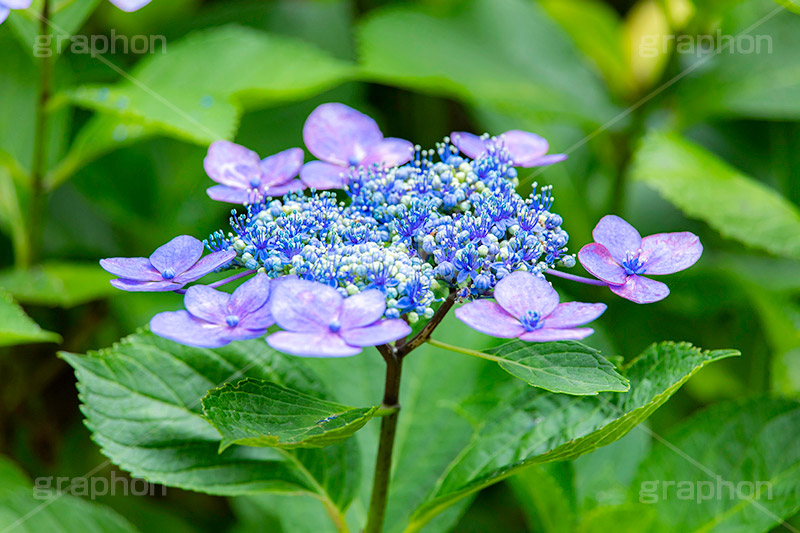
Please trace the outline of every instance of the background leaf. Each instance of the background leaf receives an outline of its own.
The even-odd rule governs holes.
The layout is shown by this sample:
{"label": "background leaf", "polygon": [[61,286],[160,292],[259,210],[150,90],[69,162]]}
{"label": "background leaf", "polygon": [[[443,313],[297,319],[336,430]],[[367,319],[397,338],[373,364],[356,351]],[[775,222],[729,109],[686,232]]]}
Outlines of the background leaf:
{"label": "background leaf", "polygon": [[72,307],[119,292],[108,282],[113,277],[96,265],[48,262],[26,270],[9,270],[0,272],[0,288],[6,290],[23,303],[49,306]]}
{"label": "background leaf", "polygon": [[61,338],[58,334],[43,330],[32,320],[24,312],[14,301],[11,296],[0,289],[0,346],[6,346],[29,343],[50,342],[60,343]]}

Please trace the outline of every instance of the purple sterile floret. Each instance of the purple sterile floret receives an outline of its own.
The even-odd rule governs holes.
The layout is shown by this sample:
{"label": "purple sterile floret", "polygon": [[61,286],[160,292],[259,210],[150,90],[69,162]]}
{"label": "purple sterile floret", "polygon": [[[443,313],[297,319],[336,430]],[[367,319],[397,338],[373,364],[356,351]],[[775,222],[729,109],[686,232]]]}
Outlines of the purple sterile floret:
{"label": "purple sterile floret", "polygon": [[601,219],[593,231],[594,242],[583,247],[577,255],[581,263],[592,275],[609,284],[610,290],[620,296],[637,303],[651,303],[664,299],[670,292],[666,284],[644,277],[643,274],[654,275],[672,274],[690,267],[701,257],[703,248],[698,237],[690,232],[662,233],[642,238],[636,229],[620,217],[613,215],[607,215]]}
{"label": "purple sterile floret", "polygon": [[593,329],[579,327],[599,317],[607,307],[599,302],[595,304],[576,302],[559,303],[559,296],[548,281],[529,272],[517,271],[505,277],[497,283],[494,292],[495,302],[487,300],[477,300],[462,306],[455,311],[456,317],[474,329],[489,335],[502,338],[518,338],[525,341],[540,342],[562,340],[577,340],[582,339],[593,333]]}
{"label": "purple sterile floret", "polygon": [[4,22],[10,13],[10,10],[15,10],[26,9],[30,7],[32,3],[32,0],[0,0],[0,25]]}
{"label": "purple sterile floret", "polygon": [[378,165],[389,167],[402,165],[410,161],[414,153],[414,146],[408,141],[396,138],[385,138],[376,122],[368,116],[348,106],[338,103],[327,103],[319,106],[310,114],[304,125],[303,136],[307,148],[320,161],[313,161],[305,164],[300,172],[302,179],[311,187],[321,190],[341,188],[345,185],[347,171],[351,167]]}
{"label": "purple sterile floret", "polygon": [[511,159],[514,166],[527,168],[550,165],[567,159],[567,154],[547,154],[549,147],[547,140],[536,134],[520,130],[509,130],[495,138],[482,137],[466,132],[452,132],[450,137],[453,144],[464,154],[473,159],[478,159],[493,145],[497,148],[503,148]]}
{"label": "purple sterile floret", "polygon": [[340,357],[356,355],[361,352],[362,347],[385,344],[409,335],[412,330],[405,321],[398,319],[382,319],[386,309],[386,297],[380,290],[370,289],[345,298],[335,289],[325,284],[299,279],[286,279],[274,290],[270,305],[276,323],[284,330],[270,335],[267,340],[271,347],[290,354],[308,357]]}
{"label": "purple sterile floret", "polygon": [[274,321],[270,311],[269,301],[271,285],[269,278],[262,272],[241,285],[231,294],[200,285],[192,286],[187,290],[184,300],[186,310],[159,313],[152,318],[150,324],[151,331],[157,335],[186,345],[211,348],[223,346],[233,341],[256,338],[265,334]]}
{"label": "purple sterile floret", "polygon": [[296,178],[303,163],[304,154],[301,148],[290,148],[261,160],[257,153],[242,146],[228,141],[216,141],[210,146],[203,165],[210,178],[219,184],[207,189],[207,193],[213,200],[239,204],[257,203],[266,197],[275,197],[302,190],[307,186],[302,180]]}
{"label": "purple sterile floret", "polygon": [[202,258],[204,247],[203,243],[194,237],[183,235],[175,238],[155,250],[149,258],[109,258],[100,260],[101,267],[120,278],[111,280],[111,284],[118,289],[137,292],[146,291],[173,291],[181,288],[190,282],[197,280],[229,262],[236,256],[236,251],[221,251],[212,253]]}
{"label": "purple sterile floret", "polygon": [[110,0],[112,4],[113,4],[123,11],[130,12],[136,11],[150,3],[153,0]]}

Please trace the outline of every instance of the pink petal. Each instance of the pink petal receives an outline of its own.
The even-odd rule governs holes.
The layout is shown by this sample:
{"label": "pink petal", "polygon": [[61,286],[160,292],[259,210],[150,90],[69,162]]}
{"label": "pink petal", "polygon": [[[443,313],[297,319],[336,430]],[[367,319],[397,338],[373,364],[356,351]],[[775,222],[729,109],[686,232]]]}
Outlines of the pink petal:
{"label": "pink petal", "polygon": [[235,251],[224,251],[214,252],[200,259],[195,265],[185,272],[173,279],[177,282],[187,283],[199,279],[204,276],[229,262],[237,255]]}
{"label": "pink petal", "polygon": [[264,196],[271,197],[275,197],[282,196],[289,193],[301,191],[306,188],[306,184],[299,179],[292,179],[287,182],[277,185],[268,185],[262,189]]}
{"label": "pink petal", "polygon": [[455,310],[455,316],[460,320],[472,328],[485,334],[502,338],[514,338],[524,333],[525,329],[518,320],[506,312],[499,304],[486,300],[476,300],[460,307]]}
{"label": "pink petal", "polygon": [[310,332],[329,331],[330,324],[339,320],[344,298],[333,288],[324,284],[300,279],[286,279],[273,288],[272,296],[270,300],[271,312],[277,324],[284,329],[297,332]]}
{"label": "pink petal", "polygon": [[688,268],[697,262],[702,255],[703,249],[698,236],[690,232],[679,232],[675,233],[665,233],[648,236],[642,239],[642,253],[640,258],[645,264],[646,274],[651,275],[671,274]]}
{"label": "pink petal", "polygon": [[179,275],[188,270],[191,266],[195,265],[201,257],[205,248],[202,242],[195,238],[187,235],[182,235],[175,238],[155,250],[151,255],[149,259],[151,263],[157,270],[163,274],[167,269],[172,269],[175,275]]}
{"label": "pink petal", "polygon": [[387,138],[371,148],[364,159],[360,163],[363,167],[368,167],[374,164],[385,167],[400,166],[410,161],[414,155],[414,147],[412,143],[406,140],[395,138]]}
{"label": "pink petal", "polygon": [[374,289],[370,289],[356,294],[345,299],[343,303],[340,321],[342,330],[356,328],[369,325],[379,320],[384,314],[386,307],[386,297],[380,290]]}
{"label": "pink petal", "polygon": [[607,283],[618,285],[625,283],[627,276],[625,271],[611,255],[606,247],[601,244],[595,243],[591,243],[583,247],[578,254],[578,258],[582,266],[594,276]]}
{"label": "pink petal", "polygon": [[599,303],[565,302],[558,305],[555,310],[544,319],[544,328],[571,328],[585,324],[594,320],[600,316],[607,308],[606,304]]}
{"label": "pink petal", "polygon": [[214,348],[226,345],[231,341],[228,336],[230,328],[196,319],[185,311],[159,313],[150,320],[150,328],[153,333],[164,338],[186,345],[209,348]]}
{"label": "pink petal", "polygon": [[348,170],[344,167],[320,161],[312,161],[305,164],[300,171],[300,176],[302,180],[308,187],[320,190],[338,189],[343,188],[346,181]]}
{"label": "pink petal", "polygon": [[635,253],[640,249],[642,240],[640,234],[636,229],[623,219],[614,215],[607,215],[600,220],[593,231],[594,240],[607,248],[613,258],[620,264],[626,259],[626,253]]}
{"label": "pink petal", "polygon": [[495,299],[509,314],[518,319],[529,311],[536,311],[542,316],[546,316],[554,310],[559,302],[559,296],[547,280],[530,273],[521,271],[517,271],[505,277],[497,283],[494,292]]}
{"label": "pink petal", "polygon": [[114,279],[110,281],[111,285],[118,289],[130,292],[165,292],[177,290],[183,287],[186,283],[177,283],[171,280],[151,281],[138,281],[126,279]]}
{"label": "pink petal", "polygon": [[108,272],[121,278],[138,281],[158,281],[162,280],[162,275],[151,264],[149,258],[110,258],[100,260],[101,267]]}
{"label": "pink petal", "polygon": [[306,146],[311,153],[319,159],[341,166],[355,165],[361,162],[374,146],[382,140],[383,136],[376,122],[368,116],[348,106],[338,103],[327,103],[319,106],[310,114],[304,125],[303,136]]}
{"label": "pink petal", "polygon": [[619,296],[639,304],[651,303],[662,300],[668,296],[670,291],[666,284],[644,277],[636,275],[629,276],[625,284],[620,286],[609,286],[610,290]]}
{"label": "pink petal", "polygon": [[224,185],[217,185],[209,188],[206,191],[208,195],[212,200],[236,204],[244,205],[249,203],[249,196],[247,188],[235,188]]}
{"label": "pink petal", "polygon": [[233,314],[229,307],[231,296],[227,293],[202,285],[196,285],[188,288],[184,298],[184,305],[187,311],[193,316],[208,322],[220,324],[225,322],[226,317]]}
{"label": "pink petal", "polygon": [[452,144],[458,148],[461,153],[472,159],[476,159],[485,152],[485,144],[483,139],[476,135],[466,132],[452,132],[450,136]]}
{"label": "pink petal", "polygon": [[510,130],[498,136],[513,160],[514,166],[527,167],[534,166],[530,163],[546,154],[549,148],[547,140],[540,136],[532,133],[520,130]]}
{"label": "pink petal", "polygon": [[594,330],[590,328],[571,328],[565,329],[549,328],[545,327],[540,329],[525,333],[519,339],[530,342],[549,342],[563,340],[580,340],[585,338],[592,334]]}
{"label": "pink petal", "polygon": [[406,322],[400,319],[387,319],[367,326],[351,329],[342,329],[340,335],[348,345],[364,347],[367,346],[374,346],[391,342],[407,336],[411,333],[412,329]]}
{"label": "pink petal", "polygon": [[237,144],[227,141],[217,141],[212,143],[204,160],[204,168],[209,177],[218,183],[236,188],[244,188],[251,187],[253,182],[261,179],[260,159],[257,153]]}
{"label": "pink petal", "polygon": [[291,148],[263,159],[260,164],[263,182],[266,185],[275,185],[282,184],[295,177],[302,166],[304,158],[304,151],[300,148]]}
{"label": "pink petal", "polygon": [[301,333],[285,331],[280,331],[269,336],[266,340],[271,347],[282,352],[304,357],[344,357],[356,355],[361,352],[361,348],[349,345],[338,335],[329,332],[315,333]]}

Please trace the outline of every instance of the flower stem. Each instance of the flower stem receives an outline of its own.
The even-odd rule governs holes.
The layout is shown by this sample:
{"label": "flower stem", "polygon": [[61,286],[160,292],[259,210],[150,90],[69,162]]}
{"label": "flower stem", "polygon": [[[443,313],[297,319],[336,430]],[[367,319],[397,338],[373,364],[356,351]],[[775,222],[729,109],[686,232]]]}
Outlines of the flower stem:
{"label": "flower stem", "polygon": [[408,341],[398,346],[396,352],[400,360],[409,353],[427,341],[434,330],[441,322],[455,303],[457,290],[452,287],[448,296],[433,316],[418,334]]}
{"label": "flower stem", "polygon": [[502,358],[474,350],[448,344],[430,338],[426,341],[429,345],[436,347],[457,353],[468,355],[496,362],[507,361]]}
{"label": "flower stem", "polygon": [[[31,195],[28,216],[28,230],[29,252],[25,260],[25,266],[29,266],[37,257],[43,229],[44,187],[44,175],[47,169],[48,161],[48,112],[47,107],[52,93],[52,79],[53,65],[49,54],[44,54],[40,59],[40,87],[39,98],[36,110],[35,126],[33,144],[33,158],[31,178]],[[50,0],[44,0],[40,20],[40,35],[46,34],[50,17]]]}
{"label": "flower stem", "polygon": [[546,269],[543,273],[548,274],[565,279],[591,285],[607,287],[609,284],[605,282],[598,280],[583,277],[571,274],[566,273],[552,269]]}
{"label": "flower stem", "polygon": [[382,409],[395,409],[392,413],[382,418],[381,423],[379,444],[373,481],[372,494],[364,533],[381,533],[384,521],[391,475],[392,456],[399,412],[399,396],[402,360],[394,348],[387,345],[377,346],[387,365],[385,388]]}
{"label": "flower stem", "polygon": [[256,270],[248,270],[241,272],[208,285],[209,288],[216,288],[226,284],[256,273]]}

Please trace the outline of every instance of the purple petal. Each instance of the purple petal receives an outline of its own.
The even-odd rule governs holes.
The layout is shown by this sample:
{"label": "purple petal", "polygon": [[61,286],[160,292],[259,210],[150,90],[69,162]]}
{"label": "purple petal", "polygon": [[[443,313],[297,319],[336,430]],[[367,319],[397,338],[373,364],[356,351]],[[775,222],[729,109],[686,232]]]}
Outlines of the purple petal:
{"label": "purple petal", "polygon": [[342,329],[340,334],[347,344],[361,347],[374,346],[391,342],[407,336],[411,333],[412,329],[406,322],[400,319],[387,319],[367,326],[351,329]]}
{"label": "purple petal", "polygon": [[118,289],[130,292],[165,292],[177,290],[183,287],[186,283],[177,283],[171,280],[151,281],[137,281],[126,279],[114,279],[110,281],[111,285]]}
{"label": "purple petal", "polygon": [[578,254],[578,258],[581,264],[586,270],[599,279],[609,284],[618,285],[624,284],[627,278],[624,268],[619,265],[611,255],[607,248],[601,244],[595,243],[591,243],[583,247]]}
{"label": "purple petal", "polygon": [[287,279],[278,284],[274,289],[270,300],[271,312],[277,324],[283,329],[298,332],[310,332],[329,331],[329,325],[339,320],[344,298],[333,288],[324,284],[300,279]]}
{"label": "purple petal", "polygon": [[376,164],[385,167],[400,166],[410,161],[414,155],[414,147],[412,143],[406,140],[395,138],[386,138],[376,145],[370,148],[365,158],[361,161],[361,165],[367,167]]}
{"label": "purple petal", "polygon": [[320,161],[312,161],[305,164],[300,171],[300,176],[302,180],[308,187],[320,190],[338,189],[343,188],[346,181],[348,170],[344,167]]}
{"label": "purple petal", "polygon": [[455,316],[470,327],[485,334],[501,338],[514,338],[524,333],[525,329],[518,320],[506,312],[499,304],[486,300],[476,300],[460,307],[455,310]]}
{"label": "purple petal", "polygon": [[304,156],[304,151],[300,148],[291,148],[263,159],[260,164],[263,182],[269,185],[276,185],[285,183],[296,176],[303,164]]}
{"label": "purple petal", "polygon": [[110,0],[112,4],[116,6],[120,9],[127,12],[132,12],[137,10],[149,4],[153,0]]}
{"label": "purple petal", "polygon": [[356,355],[361,352],[361,348],[349,345],[338,335],[329,332],[315,333],[302,333],[282,331],[271,335],[266,339],[269,345],[276,350],[298,356],[309,357],[343,357]]}
{"label": "purple petal", "polygon": [[641,247],[641,237],[637,230],[627,222],[618,216],[612,215],[605,215],[598,223],[593,231],[594,240],[607,248],[613,258],[620,264],[625,261],[627,252],[636,253]]}
{"label": "purple petal", "polygon": [[529,311],[537,312],[544,317],[551,313],[559,303],[558,295],[549,282],[542,278],[527,272],[517,271],[505,277],[497,283],[494,292],[495,299],[509,314],[518,319]]}
{"label": "purple petal", "polygon": [[149,259],[145,258],[109,258],[100,260],[100,266],[105,270],[110,273],[125,279],[139,281],[159,281],[163,279],[161,273],[156,270],[151,264]]}
{"label": "purple petal", "polygon": [[674,273],[688,268],[697,262],[702,255],[703,249],[698,236],[690,232],[678,232],[676,233],[665,233],[648,236],[642,239],[642,253],[640,258],[645,264],[646,274],[653,274],[657,275]]}
{"label": "purple petal", "polygon": [[185,272],[173,279],[178,282],[186,283],[197,280],[229,262],[237,255],[235,251],[229,250],[212,253],[200,259],[195,265]]}
{"label": "purple petal", "polygon": [[569,157],[565,154],[549,154],[533,160],[525,167],[538,167],[547,166],[564,161]]}
{"label": "purple petal", "polygon": [[0,5],[0,24],[2,24],[8,17],[10,13],[10,9],[7,8]]}
{"label": "purple petal", "polygon": [[194,237],[183,235],[175,238],[155,250],[149,259],[152,265],[163,275],[170,268],[175,276],[183,273],[200,260],[203,253],[204,247],[203,243]]}
{"label": "purple petal", "polygon": [[574,328],[566,329],[546,328],[547,327],[528,332],[520,336],[520,339],[529,342],[547,342],[563,340],[581,340],[592,334],[594,330],[590,328]]}
{"label": "purple petal", "polygon": [[376,122],[368,116],[348,106],[338,103],[327,103],[319,106],[310,114],[304,125],[303,136],[306,146],[311,153],[319,159],[341,166],[355,165],[361,162],[376,144],[382,140],[383,136]]}
{"label": "purple petal", "polygon": [[483,139],[476,135],[466,132],[452,132],[450,136],[452,144],[458,148],[461,153],[472,159],[476,159],[485,152],[485,144]]}
{"label": "purple petal", "polygon": [[374,289],[370,289],[349,297],[344,300],[341,313],[340,320],[342,330],[356,328],[372,324],[380,319],[384,314],[386,307],[386,297],[380,290]]}
{"label": "purple petal", "polygon": [[666,284],[644,277],[636,275],[629,276],[625,284],[620,286],[608,286],[611,291],[621,297],[640,304],[651,303],[662,300],[668,296],[670,291]]}
{"label": "purple petal", "polygon": [[592,321],[599,317],[607,308],[606,304],[599,303],[565,302],[558,305],[555,310],[544,319],[544,328],[571,328],[583,325]]}
{"label": "purple petal", "polygon": [[185,345],[212,348],[223,346],[230,342],[228,327],[209,323],[195,318],[185,311],[178,311],[174,312],[163,312],[156,315],[150,320],[150,329],[154,334]]}
{"label": "purple petal", "polygon": [[208,188],[206,191],[208,195],[212,200],[224,202],[241,205],[246,205],[249,201],[249,194],[247,188],[235,188],[224,185],[218,185]]}
{"label": "purple petal", "polygon": [[242,146],[228,141],[217,141],[212,143],[204,160],[204,168],[209,177],[218,183],[236,188],[244,188],[251,187],[253,183],[257,183],[261,178],[260,158],[257,153]]}
{"label": "purple petal", "polygon": [[220,324],[225,324],[228,316],[232,314],[229,305],[231,295],[203,285],[196,285],[189,288],[186,293],[184,299],[184,305],[187,311],[195,317],[211,323]]}
{"label": "purple petal", "polygon": [[264,186],[261,190],[264,196],[271,197],[275,197],[282,196],[291,192],[298,192],[303,190],[306,188],[306,184],[299,179],[292,179],[282,184]]}
{"label": "purple petal", "polygon": [[270,296],[270,279],[263,273],[258,273],[256,276],[241,284],[233,293],[230,298],[229,307],[232,313],[240,317],[256,311],[265,306]]}
{"label": "purple petal", "polygon": [[534,166],[530,163],[546,154],[549,148],[547,140],[540,136],[532,133],[520,130],[509,130],[498,137],[502,140],[503,145],[510,155],[515,166],[526,167]]}
{"label": "purple petal", "polygon": [[32,0],[2,0],[0,3],[6,7],[17,10],[20,9],[25,9],[29,8],[32,4]]}

